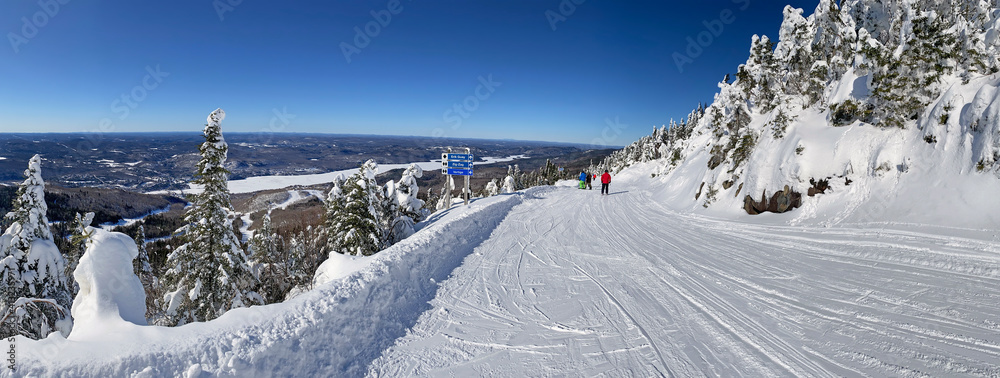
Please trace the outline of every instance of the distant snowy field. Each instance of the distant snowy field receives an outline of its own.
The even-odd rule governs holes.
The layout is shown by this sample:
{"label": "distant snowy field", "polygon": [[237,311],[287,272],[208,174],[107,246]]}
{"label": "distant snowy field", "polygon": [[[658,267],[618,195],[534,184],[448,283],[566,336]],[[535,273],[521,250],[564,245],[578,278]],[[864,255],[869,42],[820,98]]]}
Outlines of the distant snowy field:
{"label": "distant snowy field", "polygon": [[[248,193],[267,190],[281,189],[296,186],[306,186],[330,183],[339,177],[346,178],[358,172],[358,168],[317,174],[261,176],[229,181],[229,189],[231,193]],[[504,158],[488,157],[482,159],[485,161],[476,161],[476,165],[485,165],[508,162],[526,157],[522,155],[516,155]],[[441,168],[441,160],[436,160],[427,162],[414,162],[424,170],[436,170]],[[397,169],[406,169],[411,163],[406,164],[387,164],[379,165],[380,172],[385,172]],[[202,191],[200,185],[190,184],[188,189],[183,192],[189,194],[196,194]],[[174,193],[174,191],[155,191],[147,194],[165,194]]]}
{"label": "distant snowy field", "polygon": [[331,258],[317,273],[317,287],[284,303],[231,311],[217,320],[172,328],[134,325],[110,310],[123,285],[106,281],[104,295],[83,300],[104,311],[82,313],[69,340],[56,335],[40,341],[17,338],[18,375],[37,376],[231,376],[308,375],[331,376],[859,376],[998,376],[1000,369],[1000,249],[996,228],[935,227],[904,223],[786,225],[795,213],[760,218],[762,225],[732,214],[677,212],[659,200],[670,192],[650,174],[658,168],[652,164],[633,167],[614,178],[609,196],[561,185],[483,199],[436,214],[412,237],[370,258]]}

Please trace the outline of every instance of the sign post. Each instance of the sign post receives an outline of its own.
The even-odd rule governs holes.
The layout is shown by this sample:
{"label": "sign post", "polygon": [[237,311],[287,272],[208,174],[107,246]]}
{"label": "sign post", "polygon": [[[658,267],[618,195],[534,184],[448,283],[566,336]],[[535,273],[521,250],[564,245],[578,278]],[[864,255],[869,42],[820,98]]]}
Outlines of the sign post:
{"label": "sign post", "polygon": [[445,183],[445,187],[447,207],[450,208],[451,202],[451,190],[453,189],[450,185],[453,179],[449,176],[464,176],[464,181],[463,196],[465,205],[469,204],[471,194],[470,185],[470,177],[473,175],[474,159],[470,148],[464,148],[465,153],[453,153],[452,148],[448,147],[448,152],[442,154],[442,173],[448,176]]}

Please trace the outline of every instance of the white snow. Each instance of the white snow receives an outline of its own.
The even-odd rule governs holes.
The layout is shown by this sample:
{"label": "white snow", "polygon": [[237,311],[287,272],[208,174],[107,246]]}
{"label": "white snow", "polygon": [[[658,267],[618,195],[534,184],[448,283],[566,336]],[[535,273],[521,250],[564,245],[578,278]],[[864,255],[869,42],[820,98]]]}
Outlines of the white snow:
{"label": "white snow", "polygon": [[101,159],[96,161],[98,163],[110,168],[120,168],[124,166],[134,167],[135,166],[142,163],[142,161],[133,162],[119,163],[113,160],[107,159]]}
{"label": "white snow", "polygon": [[235,309],[210,322],[188,324],[180,327],[137,326],[126,322],[104,324],[106,335],[102,340],[52,337],[37,342],[18,337],[18,373],[29,376],[50,375],[119,376],[142,372],[156,376],[174,376],[183,374],[197,364],[199,370],[215,375],[351,376],[364,374],[370,362],[406,332],[407,327],[426,309],[438,286],[491,232],[521,199],[517,194],[493,197],[437,214],[419,233],[364,261],[365,268],[354,272],[341,271],[346,277],[329,282],[284,303]]}
{"label": "white snow", "polygon": [[127,235],[91,227],[87,230],[94,233],[73,275],[80,289],[73,303],[72,312],[75,325],[67,340],[96,342],[112,340],[127,340],[136,337],[136,332],[143,332],[136,327],[146,325],[145,310],[145,291],[140,281],[133,271],[133,260],[138,254],[138,250],[132,238]]}
{"label": "white snow", "polygon": [[285,303],[232,310],[216,320],[173,328],[138,326],[120,322],[105,333],[137,335],[127,342],[111,336],[85,342],[57,337],[36,341],[18,339],[20,374],[127,375],[182,375],[190,371],[215,375],[432,376],[801,376],[1000,375],[1000,249],[995,222],[972,228],[889,222],[874,224],[829,224],[815,220],[788,227],[795,214],[769,214],[750,219],[675,211],[662,200],[672,190],[649,175],[659,167],[644,163],[613,177],[610,196],[562,185],[491,197],[434,214],[415,235],[372,257],[333,256],[316,274],[317,287]]}

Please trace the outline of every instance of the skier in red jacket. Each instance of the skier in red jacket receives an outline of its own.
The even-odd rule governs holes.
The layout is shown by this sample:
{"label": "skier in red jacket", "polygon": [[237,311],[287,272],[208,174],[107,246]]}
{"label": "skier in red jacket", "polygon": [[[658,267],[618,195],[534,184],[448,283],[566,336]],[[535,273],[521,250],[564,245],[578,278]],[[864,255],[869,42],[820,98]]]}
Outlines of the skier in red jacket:
{"label": "skier in red jacket", "polygon": [[611,181],[611,176],[606,169],[601,177],[602,187],[601,191],[602,195],[609,194],[609,185]]}

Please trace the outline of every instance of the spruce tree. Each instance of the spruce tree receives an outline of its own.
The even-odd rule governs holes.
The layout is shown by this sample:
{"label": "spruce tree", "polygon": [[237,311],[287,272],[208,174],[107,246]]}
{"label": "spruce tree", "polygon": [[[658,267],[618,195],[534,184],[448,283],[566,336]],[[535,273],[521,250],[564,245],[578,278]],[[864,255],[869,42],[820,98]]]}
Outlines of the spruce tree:
{"label": "spruce tree", "polygon": [[498,194],[500,190],[497,179],[493,179],[488,183],[487,184],[484,190],[484,195],[487,197],[494,196]]}
{"label": "spruce tree", "polygon": [[187,224],[176,232],[186,242],[168,255],[164,280],[167,293],[164,297],[165,312],[168,324],[181,325],[186,323],[213,320],[230,309],[263,304],[263,299],[255,290],[258,285],[257,279],[249,269],[246,257],[232,228],[232,223],[228,216],[232,209],[228,187],[228,172],[224,166],[227,158],[228,147],[222,135],[220,123],[226,115],[220,108],[208,116],[208,123],[204,129],[205,142],[200,146],[201,159],[198,163],[194,183],[202,186],[203,192],[190,196],[191,205],[187,209],[184,219]]}
{"label": "spruce tree", "polygon": [[339,177],[333,181],[333,185],[324,202],[325,207],[324,220],[326,240],[325,252],[330,253],[338,250],[338,245],[341,235],[336,235],[336,227],[339,221],[338,216],[346,208],[346,198],[343,191],[343,182]]}
{"label": "spruce tree", "polygon": [[923,110],[940,92],[939,84],[942,77],[952,73],[954,69],[955,55],[953,49],[956,43],[955,36],[945,31],[946,27],[943,21],[931,11],[925,15],[912,20],[911,32],[903,37],[902,48],[899,54],[889,51],[883,51],[879,57],[880,69],[876,71],[873,79],[874,89],[873,94],[876,100],[875,114],[880,126],[904,128],[907,121],[916,119]]}
{"label": "spruce tree", "polygon": [[135,242],[138,250],[138,255],[133,261],[133,266],[134,272],[142,284],[146,295],[146,316],[147,320],[151,320],[159,318],[159,305],[157,301],[159,297],[160,292],[157,278],[155,276],[149,260],[149,255],[146,246],[146,237],[144,224],[140,223],[138,228],[133,236]]}
{"label": "spruce tree", "polygon": [[[65,252],[67,262],[65,272],[66,278],[71,278],[78,264],[86,249],[87,244],[94,231],[89,229],[95,215],[92,211],[82,215],[77,213],[71,226],[71,232],[69,242],[69,246]],[[79,287],[75,280],[70,279],[70,285],[71,293],[74,297],[78,293]]]}
{"label": "spruce tree", "polygon": [[68,333],[69,311],[72,301],[68,280],[65,274],[66,260],[55,246],[47,217],[47,206],[44,196],[44,181],[41,176],[41,157],[35,154],[29,161],[28,169],[24,173],[26,179],[19,186],[10,212],[5,216],[11,224],[0,237],[0,313],[4,320],[0,325],[0,337],[4,338],[18,334],[34,339],[42,339],[55,329]]}
{"label": "spruce tree", "polygon": [[403,173],[398,183],[387,182],[386,198],[391,224],[387,233],[389,237],[389,245],[394,244],[414,233],[414,224],[423,220],[427,215],[423,208],[424,202],[417,198],[419,190],[416,179],[422,177],[423,173],[422,169],[416,164],[411,164]]}
{"label": "spruce tree", "polygon": [[281,301],[292,287],[287,259],[282,259],[281,251],[278,244],[278,238],[273,228],[270,213],[266,212],[263,217],[261,225],[254,233],[249,242],[250,257],[261,283],[260,293],[265,299],[266,303],[276,303]]}
{"label": "spruce tree", "polygon": [[502,187],[501,192],[505,194],[512,193],[518,190],[515,177],[515,171],[513,166],[508,166],[508,173],[503,182],[503,186]]}
{"label": "spruce tree", "polygon": [[382,201],[379,189],[375,181],[377,165],[370,160],[363,164],[359,172],[347,179],[342,188],[342,193],[333,201],[328,201],[327,221],[328,233],[328,248],[333,252],[350,255],[365,256],[371,255],[381,250],[384,245],[384,230],[381,225]]}

